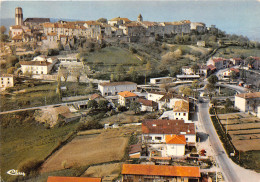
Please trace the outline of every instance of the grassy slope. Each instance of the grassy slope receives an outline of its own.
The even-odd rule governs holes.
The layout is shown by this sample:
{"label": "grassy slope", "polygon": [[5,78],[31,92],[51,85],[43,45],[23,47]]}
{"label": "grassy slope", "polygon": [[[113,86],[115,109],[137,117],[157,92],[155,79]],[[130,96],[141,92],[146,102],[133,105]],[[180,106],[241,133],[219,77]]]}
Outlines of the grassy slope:
{"label": "grassy slope", "polygon": [[[44,159],[58,144],[62,140],[76,127],[76,123],[72,123],[65,126],[59,128],[47,129],[42,126],[29,121],[21,124],[19,116],[16,120],[13,118],[13,123],[6,128],[2,127],[1,128],[1,175],[4,180],[14,177],[6,175],[7,171],[11,169],[17,169],[20,163],[29,159]],[[15,123],[20,123],[16,125]]]}
{"label": "grassy slope", "polygon": [[91,53],[87,58],[87,62],[97,63],[98,62],[102,62],[105,64],[132,64],[132,63],[136,64],[140,63],[140,60],[130,52],[128,50],[117,47],[109,47],[102,49],[99,51]]}
{"label": "grassy slope", "polygon": [[216,57],[220,57],[231,58],[236,57],[240,55],[244,55],[246,57],[253,56],[260,57],[260,50],[258,49],[245,49],[241,47],[237,46],[231,46],[229,47],[220,49],[214,56]]}

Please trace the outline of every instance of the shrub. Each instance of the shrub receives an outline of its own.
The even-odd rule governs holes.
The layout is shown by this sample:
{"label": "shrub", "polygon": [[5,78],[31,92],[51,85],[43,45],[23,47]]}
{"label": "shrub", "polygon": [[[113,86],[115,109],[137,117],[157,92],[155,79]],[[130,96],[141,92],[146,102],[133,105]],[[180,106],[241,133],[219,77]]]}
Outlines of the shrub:
{"label": "shrub", "polygon": [[30,159],[24,162],[19,165],[18,170],[25,173],[27,175],[34,172],[38,172],[37,171],[40,167],[44,161],[43,160],[35,159]]}

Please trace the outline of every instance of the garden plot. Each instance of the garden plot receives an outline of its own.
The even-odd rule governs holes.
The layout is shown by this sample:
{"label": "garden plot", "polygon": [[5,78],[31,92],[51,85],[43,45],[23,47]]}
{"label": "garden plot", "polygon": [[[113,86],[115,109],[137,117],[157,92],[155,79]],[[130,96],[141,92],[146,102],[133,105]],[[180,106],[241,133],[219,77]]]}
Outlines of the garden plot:
{"label": "garden plot", "polygon": [[79,166],[84,166],[112,161],[116,160],[120,160],[124,157],[125,149],[128,143],[128,138],[126,137],[116,135],[112,138],[112,134],[107,136],[99,134],[101,135],[93,135],[92,137],[86,136],[79,136],[74,139],[69,143],[63,147],[58,151],[45,162],[42,167],[41,172],[46,172],[59,170],[72,167],[76,165]]}
{"label": "garden plot", "polygon": [[235,114],[223,114],[218,116],[225,130],[227,129],[228,130],[228,134],[231,136],[233,145],[235,146],[237,150],[245,151],[254,150],[260,150],[260,144],[259,146],[260,138],[260,119],[247,114],[242,113],[239,113]]}

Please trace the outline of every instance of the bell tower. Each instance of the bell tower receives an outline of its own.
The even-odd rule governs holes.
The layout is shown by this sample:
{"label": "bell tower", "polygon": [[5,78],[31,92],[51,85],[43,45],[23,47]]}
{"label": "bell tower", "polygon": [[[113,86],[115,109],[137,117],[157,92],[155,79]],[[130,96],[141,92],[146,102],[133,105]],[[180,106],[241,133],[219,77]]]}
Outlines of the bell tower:
{"label": "bell tower", "polygon": [[141,14],[140,13],[137,19],[138,22],[142,22],[143,20],[143,18]]}
{"label": "bell tower", "polygon": [[21,7],[17,7],[15,10],[15,25],[23,25],[23,15],[22,8]]}

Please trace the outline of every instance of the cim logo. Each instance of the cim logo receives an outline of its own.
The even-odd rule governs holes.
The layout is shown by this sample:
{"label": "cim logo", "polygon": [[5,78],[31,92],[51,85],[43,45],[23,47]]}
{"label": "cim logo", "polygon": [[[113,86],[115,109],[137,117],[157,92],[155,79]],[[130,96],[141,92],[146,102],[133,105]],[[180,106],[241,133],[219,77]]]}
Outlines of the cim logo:
{"label": "cim logo", "polygon": [[18,172],[18,170],[13,169],[8,171],[7,170],[7,174],[12,175],[17,175],[15,176],[20,175],[25,176],[25,173],[23,172]]}

